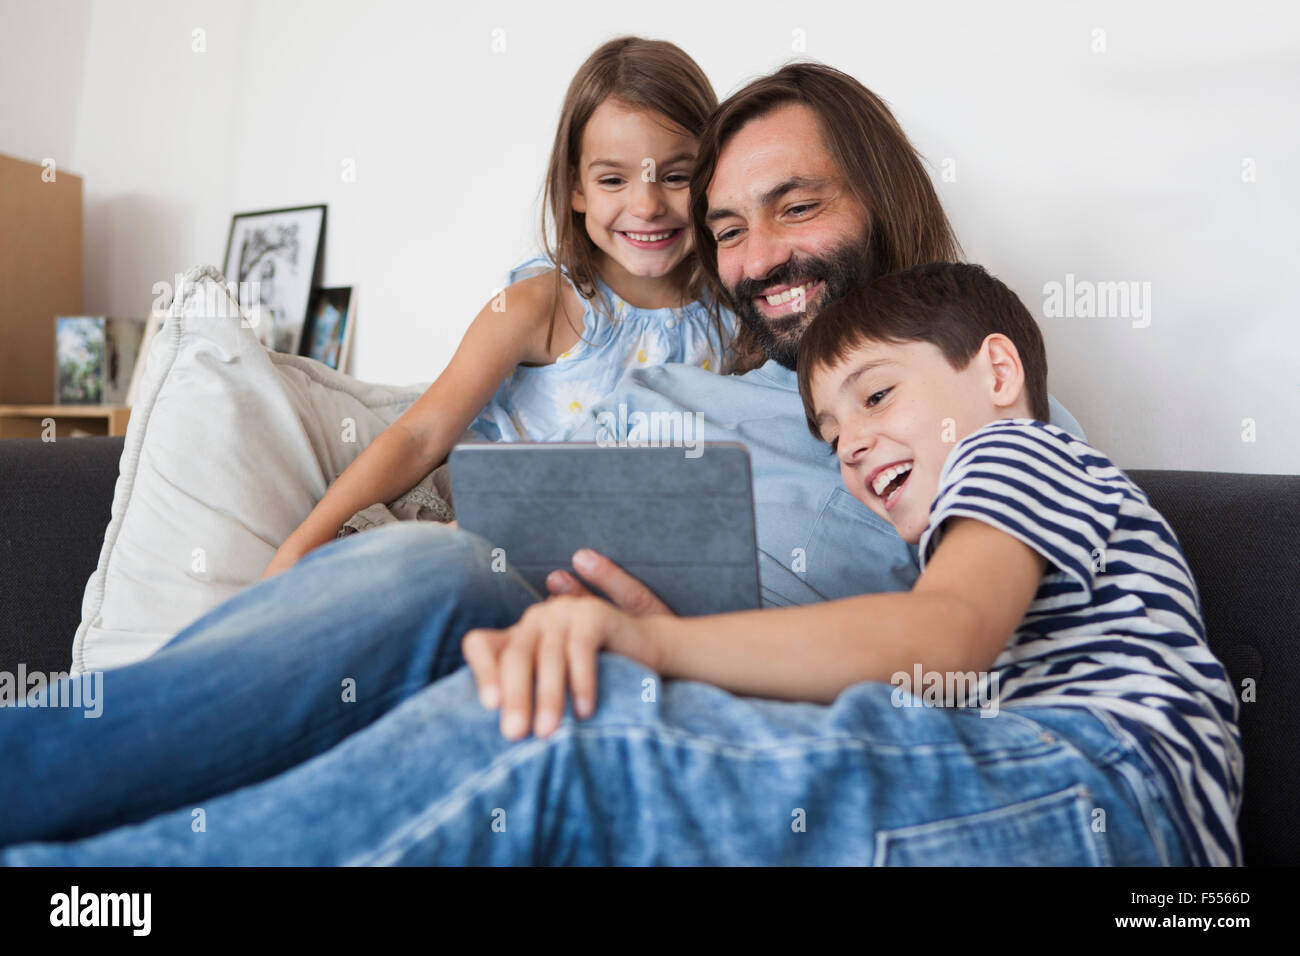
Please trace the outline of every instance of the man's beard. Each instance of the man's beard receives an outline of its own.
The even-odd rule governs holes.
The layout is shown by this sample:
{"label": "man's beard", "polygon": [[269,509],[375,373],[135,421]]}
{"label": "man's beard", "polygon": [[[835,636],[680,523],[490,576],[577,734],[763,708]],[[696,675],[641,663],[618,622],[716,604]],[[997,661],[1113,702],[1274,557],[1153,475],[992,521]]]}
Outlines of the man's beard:
{"label": "man's beard", "polygon": [[776,285],[790,285],[801,282],[806,286],[821,280],[825,282],[818,294],[818,306],[822,307],[840,298],[851,289],[868,281],[875,275],[874,258],[864,241],[848,243],[824,258],[793,258],[774,270],[761,280],[741,280],[733,290],[728,290],[731,307],[737,316],[752,333],[765,354],[791,370],[797,369],[798,342],[815,313],[790,313],[795,320],[779,333],[772,329],[767,318],[761,314],[755,300],[763,289]]}

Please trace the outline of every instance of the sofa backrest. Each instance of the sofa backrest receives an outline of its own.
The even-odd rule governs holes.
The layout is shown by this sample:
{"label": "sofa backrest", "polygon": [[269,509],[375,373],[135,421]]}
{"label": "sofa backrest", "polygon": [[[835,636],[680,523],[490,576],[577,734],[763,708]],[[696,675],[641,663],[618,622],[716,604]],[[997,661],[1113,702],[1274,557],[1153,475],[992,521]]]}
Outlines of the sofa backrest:
{"label": "sofa backrest", "polygon": [[46,442],[39,439],[0,439],[0,669],[14,674],[20,661],[29,672],[64,673],[70,668],[72,641],[81,619],[82,601],[87,581],[96,568],[109,520],[124,442],[122,437],[83,437]]}

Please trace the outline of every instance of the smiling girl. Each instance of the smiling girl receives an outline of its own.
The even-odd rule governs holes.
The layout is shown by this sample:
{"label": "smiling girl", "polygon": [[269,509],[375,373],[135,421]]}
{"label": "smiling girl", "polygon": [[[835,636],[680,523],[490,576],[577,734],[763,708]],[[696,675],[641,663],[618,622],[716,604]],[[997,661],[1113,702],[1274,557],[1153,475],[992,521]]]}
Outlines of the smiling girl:
{"label": "smiling girl", "polygon": [[590,406],[611,392],[627,369],[678,361],[721,372],[735,325],[734,316],[708,296],[690,239],[688,187],[700,132],[718,103],[702,69],[676,45],[625,36],[605,43],[582,65],[568,87],[550,159],[543,201],[543,255],[529,260],[510,272],[510,284],[476,316],[444,373],[340,475],[304,522],[285,540],[262,575],[269,578],[335,536],[345,521],[360,509],[401,496],[441,463],[468,428],[480,438],[497,441],[545,441],[564,437]]}

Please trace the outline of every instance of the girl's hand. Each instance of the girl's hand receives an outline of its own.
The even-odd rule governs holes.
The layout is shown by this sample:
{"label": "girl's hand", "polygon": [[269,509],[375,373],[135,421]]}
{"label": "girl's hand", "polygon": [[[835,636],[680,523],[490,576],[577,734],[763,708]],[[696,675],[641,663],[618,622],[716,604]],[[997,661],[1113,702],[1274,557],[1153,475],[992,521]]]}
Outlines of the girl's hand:
{"label": "girl's hand", "polygon": [[644,622],[593,596],[560,596],[530,605],[517,623],[507,629],[472,629],[465,634],[461,648],[477,683],[480,700],[489,709],[501,708],[500,728],[507,739],[519,739],[528,734],[531,725],[537,736],[549,736],[563,718],[566,681],[572,693],[575,715],[584,719],[594,711],[598,652],[604,648],[628,657],[658,671],[658,655]]}
{"label": "girl's hand", "polygon": [[258,581],[265,580],[281,572],[287,570],[299,561],[307,552],[291,540],[286,540],[276,552]]}

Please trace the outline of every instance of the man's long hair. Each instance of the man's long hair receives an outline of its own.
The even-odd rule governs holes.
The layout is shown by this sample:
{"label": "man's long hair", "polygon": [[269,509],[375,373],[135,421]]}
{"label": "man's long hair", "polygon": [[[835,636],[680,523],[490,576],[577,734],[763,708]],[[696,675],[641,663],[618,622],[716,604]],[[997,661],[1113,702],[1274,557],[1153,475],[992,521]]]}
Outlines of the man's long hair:
{"label": "man's long hair", "polygon": [[[720,104],[700,135],[700,147],[690,185],[690,218],[700,267],[713,286],[714,300],[730,301],[718,275],[716,243],[704,220],[708,210],[707,189],[715,173],[718,157],[727,142],[747,123],[789,103],[804,103],[818,116],[825,144],[848,186],[870,214],[868,249],[872,276],[934,261],[957,261],[961,250],[922,160],[883,100],[847,74],[819,63],[795,62],[752,82]],[[740,324],[729,371],[739,374],[763,364],[768,358],[750,327]]]}

